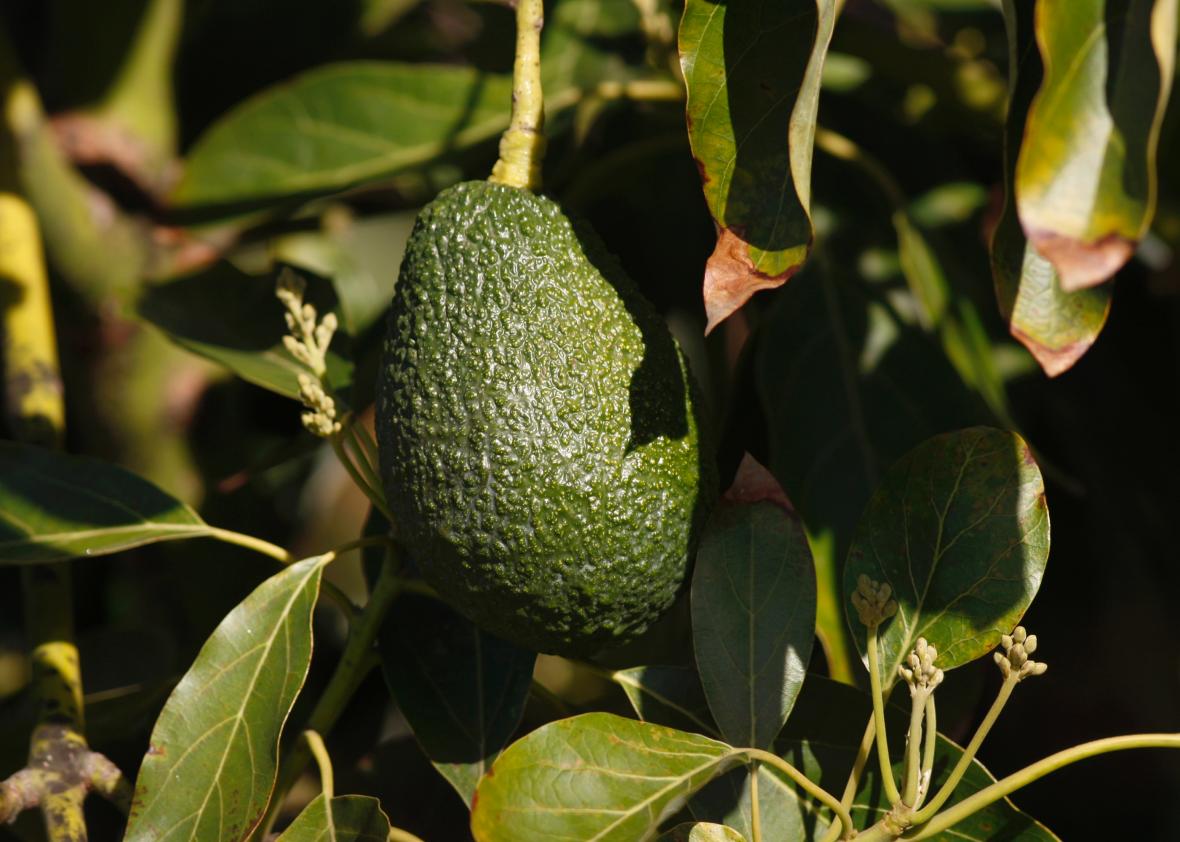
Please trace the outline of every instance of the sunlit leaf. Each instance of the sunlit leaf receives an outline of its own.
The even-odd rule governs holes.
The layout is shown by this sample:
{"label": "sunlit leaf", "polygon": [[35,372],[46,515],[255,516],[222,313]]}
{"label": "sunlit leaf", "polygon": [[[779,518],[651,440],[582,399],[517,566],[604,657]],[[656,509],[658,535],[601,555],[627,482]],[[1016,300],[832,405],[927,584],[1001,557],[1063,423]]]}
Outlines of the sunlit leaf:
{"label": "sunlit leaf", "polygon": [[377,799],[369,797],[352,795],[328,799],[322,793],[309,803],[278,838],[275,842],[388,842],[391,830],[389,821],[383,812]]}
{"label": "sunlit leaf", "polygon": [[158,541],[202,537],[210,530],[192,509],[138,476],[109,463],[9,441],[0,441],[0,565],[48,562],[77,557],[103,555]]}
{"label": "sunlit leaf", "polygon": [[1010,95],[1005,144],[1005,205],[992,242],[992,267],[1000,309],[1013,336],[1030,351],[1050,377],[1068,370],[1092,345],[1106,322],[1111,300],[1110,283],[1066,293],[1057,271],[1024,236],[1013,199],[1016,158],[1025,127],[1029,107],[1042,79],[1043,70],[1033,31],[1033,3],[1006,0],[1004,10],[1009,42]]}
{"label": "sunlit leaf", "polygon": [[835,17],[834,0],[785,0],[779,3],[722,3],[711,0],[688,0],[680,27],[679,46],[688,95],[687,115],[691,147],[701,173],[706,201],[719,229],[719,241],[706,269],[704,292],[709,330],[737,309],[756,291],[780,286],[803,264],[814,240],[810,216],[811,168],[816,115],[823,65]]}
{"label": "sunlit leaf", "polygon": [[479,784],[472,814],[472,831],[477,842],[546,842],[553,839],[648,839],[701,785],[738,762],[742,754],[727,745],[705,737],[602,713],[591,713],[547,724],[506,749]]}
{"label": "sunlit leaf", "polygon": [[615,672],[612,678],[624,691],[637,715],[644,721],[716,737],[717,733],[697,671],[694,667],[656,665],[636,667]]}
{"label": "sunlit leaf", "polygon": [[266,581],[228,614],[206,642],[191,668],[173,691],[155,725],[137,781],[125,842],[165,842],[245,839],[264,814],[274,785],[279,737],[290,710],[304,682],[311,657],[311,618],[327,556],[301,560]]}
{"label": "sunlit leaf", "polygon": [[[887,686],[897,679],[897,670],[920,636],[938,649],[938,665],[946,670],[985,655],[1015,626],[1037,592],[1046,564],[1049,546],[1049,523],[1042,476],[1025,442],[1014,433],[979,427],[936,436],[911,451],[889,470],[860,521],[844,571],[844,596],[847,605],[861,575],[890,585],[899,610],[880,630],[880,660],[883,679]],[[862,655],[865,650],[865,629],[853,611],[846,612]]]}
{"label": "sunlit leaf", "polygon": [[[274,275],[251,276],[228,263],[220,263],[200,274],[148,287],[137,304],[138,314],[164,332],[173,341],[188,350],[222,365],[249,382],[290,398],[299,397],[298,375],[308,371],[282,347],[282,337],[287,333],[282,306],[274,294]],[[348,337],[343,329],[337,331],[328,354],[328,379],[339,390],[351,384],[352,364],[347,358]],[[320,317],[337,309],[337,298],[330,285],[317,277],[303,274],[308,284],[306,300],[316,306]]]}
{"label": "sunlit leaf", "polygon": [[692,622],[694,650],[704,692],[723,737],[733,745],[769,748],[786,720],[801,687],[815,636],[816,585],[814,567],[806,536],[796,518],[776,504],[765,501],[750,505],[724,505],[716,512],[705,531],[698,554],[691,589]]}
{"label": "sunlit leaf", "polygon": [[[1016,202],[1021,223],[1035,249],[1057,269],[1062,289],[1073,291],[1106,281],[1128,260],[1150,223],[1156,204],[1156,145],[1175,65],[1178,0],[1128,0],[1118,3],[1101,0],[1038,0],[1033,23],[1045,74],[1040,88],[1029,109],[1015,175]],[[1017,0],[1018,7],[1032,5],[1032,0]]]}
{"label": "sunlit leaf", "polygon": [[385,679],[424,752],[469,805],[479,780],[518,727],[529,692],[536,654],[487,634],[437,600],[426,597],[403,596],[381,631],[380,651]]}

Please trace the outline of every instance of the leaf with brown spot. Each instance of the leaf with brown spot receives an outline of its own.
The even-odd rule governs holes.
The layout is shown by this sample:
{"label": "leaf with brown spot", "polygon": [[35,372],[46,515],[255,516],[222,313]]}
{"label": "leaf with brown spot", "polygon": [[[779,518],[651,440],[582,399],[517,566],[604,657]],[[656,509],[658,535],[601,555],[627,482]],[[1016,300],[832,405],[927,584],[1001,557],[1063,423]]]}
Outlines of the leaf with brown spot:
{"label": "leaf with brown spot", "polygon": [[1033,11],[1031,0],[1010,2],[1009,20],[1017,9],[1031,19],[1044,70],[1044,79],[1029,109],[1015,175],[1015,192],[1021,224],[1035,250],[1056,268],[1062,291],[1073,292],[1103,283],[1127,261],[1152,220],[1156,203],[1156,145],[1174,70],[1178,0],[1129,0],[1120,4],[1098,0],[1040,0]]}
{"label": "leaf with brown spot", "polygon": [[687,88],[687,122],[691,148],[699,168],[706,202],[719,230],[718,244],[706,268],[704,292],[709,332],[758,291],[782,285],[804,263],[814,239],[810,213],[810,181],[815,122],[822,68],[835,19],[834,0],[795,0],[726,4],[703,0],[687,0],[681,24],[678,44]]}
{"label": "leaf with brown spot", "polygon": [[1033,31],[1033,7],[1029,4],[1006,0],[1004,10],[1009,42],[1010,101],[1005,142],[1005,204],[991,244],[991,261],[998,303],[1012,335],[1027,348],[1050,378],[1068,370],[1093,344],[1105,324],[1110,309],[1111,285],[1104,284],[1073,292],[1064,290],[1057,269],[1026,237],[1020,225],[1013,196],[1016,156],[1024,133],[1028,111],[1044,74]]}

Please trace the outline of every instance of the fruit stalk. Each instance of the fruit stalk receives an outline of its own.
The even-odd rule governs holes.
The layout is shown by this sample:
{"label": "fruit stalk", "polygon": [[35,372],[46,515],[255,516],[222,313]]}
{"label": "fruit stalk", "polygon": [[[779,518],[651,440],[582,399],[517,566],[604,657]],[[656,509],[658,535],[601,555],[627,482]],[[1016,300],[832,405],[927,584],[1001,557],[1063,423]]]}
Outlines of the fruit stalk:
{"label": "fruit stalk", "polygon": [[517,33],[513,77],[513,99],[510,123],[500,142],[500,155],[488,180],[494,183],[535,191],[541,185],[541,168],[546,142],[543,132],[544,106],[540,67],[540,35],[543,24],[544,13],[542,0],[516,0],[516,23]]}

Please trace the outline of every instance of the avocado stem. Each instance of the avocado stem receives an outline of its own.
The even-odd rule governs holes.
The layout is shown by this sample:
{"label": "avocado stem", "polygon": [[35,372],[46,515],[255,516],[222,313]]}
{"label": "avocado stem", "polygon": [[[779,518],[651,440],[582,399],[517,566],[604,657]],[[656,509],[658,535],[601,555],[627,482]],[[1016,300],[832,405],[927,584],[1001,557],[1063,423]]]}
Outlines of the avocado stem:
{"label": "avocado stem", "polygon": [[515,0],[517,34],[513,76],[513,97],[510,123],[500,142],[500,154],[489,179],[490,182],[535,191],[541,185],[541,168],[546,142],[543,132],[544,108],[540,61],[540,35],[543,24],[544,12],[542,0]]}

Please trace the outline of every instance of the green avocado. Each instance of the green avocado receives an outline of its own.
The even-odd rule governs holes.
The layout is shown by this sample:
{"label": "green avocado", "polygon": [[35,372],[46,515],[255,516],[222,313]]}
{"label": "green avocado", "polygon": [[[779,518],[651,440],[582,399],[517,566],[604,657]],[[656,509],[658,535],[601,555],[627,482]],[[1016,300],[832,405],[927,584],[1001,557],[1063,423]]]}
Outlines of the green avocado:
{"label": "green avocado", "polygon": [[387,323],[377,394],[377,430],[384,486],[398,534],[427,581],[456,609],[489,632],[538,651],[581,657],[635,637],[672,603],[685,579],[699,531],[718,490],[715,465],[704,444],[696,385],[667,326],[590,229],[568,218],[553,201],[518,188],[470,181],[447,189],[420,212],[407,246]]}

